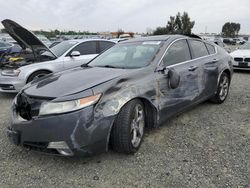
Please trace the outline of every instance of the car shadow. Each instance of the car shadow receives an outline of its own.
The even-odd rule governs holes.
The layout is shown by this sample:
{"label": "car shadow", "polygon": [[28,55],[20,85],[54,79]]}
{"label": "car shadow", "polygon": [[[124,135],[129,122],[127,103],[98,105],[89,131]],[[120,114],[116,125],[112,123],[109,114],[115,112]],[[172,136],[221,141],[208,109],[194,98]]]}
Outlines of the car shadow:
{"label": "car shadow", "polygon": [[0,100],[3,99],[14,99],[14,98],[16,95],[16,93],[0,93]]}
{"label": "car shadow", "polygon": [[239,73],[246,74],[250,74],[250,70],[234,70],[234,73]]}

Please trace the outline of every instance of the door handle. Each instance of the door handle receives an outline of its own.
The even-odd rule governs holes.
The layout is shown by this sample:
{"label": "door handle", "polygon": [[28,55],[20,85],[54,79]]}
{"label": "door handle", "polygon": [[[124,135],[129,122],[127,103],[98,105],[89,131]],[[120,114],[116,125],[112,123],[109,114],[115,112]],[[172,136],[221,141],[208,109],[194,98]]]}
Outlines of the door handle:
{"label": "door handle", "polygon": [[212,66],[216,64],[219,60],[220,59],[214,59],[210,61],[204,64],[209,66],[210,65],[211,66],[212,64]]}
{"label": "door handle", "polygon": [[213,64],[218,62],[220,60],[216,59],[214,59],[209,63]]}
{"label": "door handle", "polygon": [[194,71],[199,67],[197,66],[191,66],[187,69],[190,71]]}

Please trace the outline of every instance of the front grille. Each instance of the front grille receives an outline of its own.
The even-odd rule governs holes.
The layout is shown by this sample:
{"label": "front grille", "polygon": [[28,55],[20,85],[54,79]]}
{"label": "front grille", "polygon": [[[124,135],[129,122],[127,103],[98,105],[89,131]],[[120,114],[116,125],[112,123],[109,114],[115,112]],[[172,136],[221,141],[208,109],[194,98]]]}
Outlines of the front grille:
{"label": "front grille", "polygon": [[0,88],[3,90],[15,90],[14,86],[10,84],[0,84]]}
{"label": "front grille", "polygon": [[244,61],[246,62],[250,62],[250,58],[245,58]]}
{"label": "front grille", "polygon": [[233,59],[238,62],[242,62],[243,60],[243,58],[237,57]]}

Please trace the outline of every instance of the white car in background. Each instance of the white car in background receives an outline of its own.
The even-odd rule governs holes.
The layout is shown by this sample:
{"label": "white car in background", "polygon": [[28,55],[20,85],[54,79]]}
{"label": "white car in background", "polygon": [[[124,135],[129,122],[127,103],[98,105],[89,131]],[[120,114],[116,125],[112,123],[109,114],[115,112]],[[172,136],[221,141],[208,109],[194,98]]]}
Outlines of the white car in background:
{"label": "white car in background", "polygon": [[2,23],[9,34],[12,38],[16,40],[18,44],[22,47],[24,52],[17,57],[14,58],[12,57],[2,62],[0,60],[0,92],[17,92],[21,90],[23,86],[35,79],[42,77],[48,74],[62,71],[76,67],[80,66],[87,63],[94,58],[103,51],[115,45],[116,43],[108,40],[98,39],[72,40],[64,41],[58,44],[51,48],[49,48],[31,32],[24,28],[18,24],[11,20],[3,20]]}
{"label": "white car in background", "polygon": [[247,42],[241,46],[236,50],[229,54],[234,58],[233,67],[235,69],[239,69],[250,70],[250,42]]}

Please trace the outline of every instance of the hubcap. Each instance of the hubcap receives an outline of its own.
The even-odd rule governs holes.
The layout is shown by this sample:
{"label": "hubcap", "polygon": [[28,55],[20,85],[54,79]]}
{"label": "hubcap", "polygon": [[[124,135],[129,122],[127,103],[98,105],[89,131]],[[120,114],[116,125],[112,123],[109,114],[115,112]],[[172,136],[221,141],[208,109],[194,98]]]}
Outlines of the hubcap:
{"label": "hubcap", "polygon": [[219,89],[220,93],[219,91],[219,96],[222,101],[225,100],[226,96],[227,97],[229,85],[229,80],[227,76],[224,76],[221,82],[220,83],[219,88],[220,86],[220,91]]}
{"label": "hubcap", "polygon": [[131,142],[134,148],[138,147],[142,139],[144,132],[145,121],[144,120],[144,114],[143,107],[139,104],[138,103],[135,107],[134,111],[134,115],[133,119],[131,123]]}

